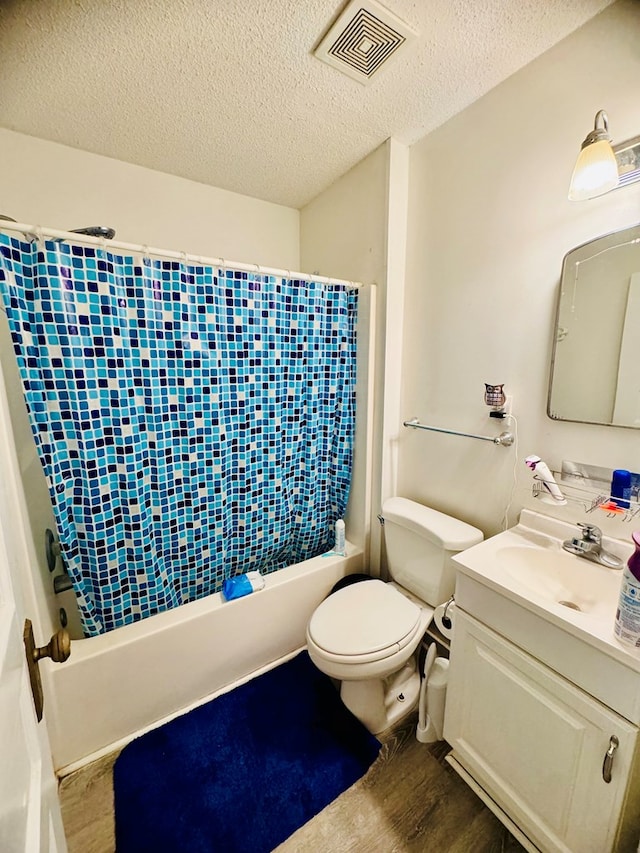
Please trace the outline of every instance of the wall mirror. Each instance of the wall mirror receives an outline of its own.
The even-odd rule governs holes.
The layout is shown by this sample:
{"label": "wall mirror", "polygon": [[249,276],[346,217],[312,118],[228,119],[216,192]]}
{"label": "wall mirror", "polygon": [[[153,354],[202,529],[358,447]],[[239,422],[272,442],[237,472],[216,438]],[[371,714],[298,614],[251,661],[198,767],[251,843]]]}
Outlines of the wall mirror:
{"label": "wall mirror", "polygon": [[564,258],[560,286],[549,388],[547,413],[551,419],[636,428],[640,428],[640,224],[596,239],[571,250]]}

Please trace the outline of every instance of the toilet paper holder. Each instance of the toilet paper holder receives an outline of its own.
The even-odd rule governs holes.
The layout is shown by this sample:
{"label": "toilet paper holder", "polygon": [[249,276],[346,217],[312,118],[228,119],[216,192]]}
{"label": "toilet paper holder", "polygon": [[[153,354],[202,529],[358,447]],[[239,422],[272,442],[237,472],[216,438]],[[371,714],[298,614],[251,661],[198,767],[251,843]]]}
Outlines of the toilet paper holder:
{"label": "toilet paper holder", "polygon": [[451,605],[455,603],[455,599],[453,594],[450,599],[446,603],[442,615],[442,623],[444,627],[449,631],[452,627],[452,620],[448,615],[448,611]]}

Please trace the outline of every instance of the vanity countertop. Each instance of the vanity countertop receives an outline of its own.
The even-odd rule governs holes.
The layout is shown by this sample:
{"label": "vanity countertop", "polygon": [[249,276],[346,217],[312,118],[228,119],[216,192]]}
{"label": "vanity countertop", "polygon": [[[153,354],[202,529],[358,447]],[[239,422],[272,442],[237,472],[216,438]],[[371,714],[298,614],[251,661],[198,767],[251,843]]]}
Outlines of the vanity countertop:
{"label": "vanity countertop", "polygon": [[[529,510],[523,510],[518,525],[488,539],[454,557],[459,572],[564,632],[593,647],[636,673],[640,673],[640,650],[619,643],[614,634],[614,624],[623,569],[611,569],[564,551],[561,542],[576,535],[576,526]],[[633,549],[632,544],[603,536],[602,546],[626,562]],[[456,592],[456,602],[463,605]]]}

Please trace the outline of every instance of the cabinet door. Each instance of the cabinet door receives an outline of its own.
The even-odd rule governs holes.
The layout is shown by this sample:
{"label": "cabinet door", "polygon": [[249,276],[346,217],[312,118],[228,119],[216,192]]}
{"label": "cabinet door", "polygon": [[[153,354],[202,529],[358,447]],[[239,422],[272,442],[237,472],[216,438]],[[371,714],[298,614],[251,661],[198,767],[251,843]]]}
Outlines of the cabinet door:
{"label": "cabinet door", "polygon": [[[634,756],[638,731],[634,726],[462,611],[458,609],[451,653],[444,733],[459,762],[541,850],[569,853],[606,853],[613,849],[627,783]],[[603,778],[603,760],[614,737],[619,741],[613,758],[610,783]]]}

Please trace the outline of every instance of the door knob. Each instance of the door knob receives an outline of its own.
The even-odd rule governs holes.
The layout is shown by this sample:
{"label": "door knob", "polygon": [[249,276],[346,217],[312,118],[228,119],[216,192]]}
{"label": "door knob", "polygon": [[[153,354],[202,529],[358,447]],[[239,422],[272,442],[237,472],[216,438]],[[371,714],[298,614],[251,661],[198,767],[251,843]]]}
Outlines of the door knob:
{"label": "door knob", "polygon": [[36,646],[33,633],[33,627],[30,620],[26,618],[23,633],[23,637],[31,687],[38,722],[42,719],[44,698],[38,664],[41,659],[48,657],[54,661],[60,663],[64,662],[69,658],[71,650],[71,641],[68,632],[62,628],[53,634],[48,644],[41,647]]}

